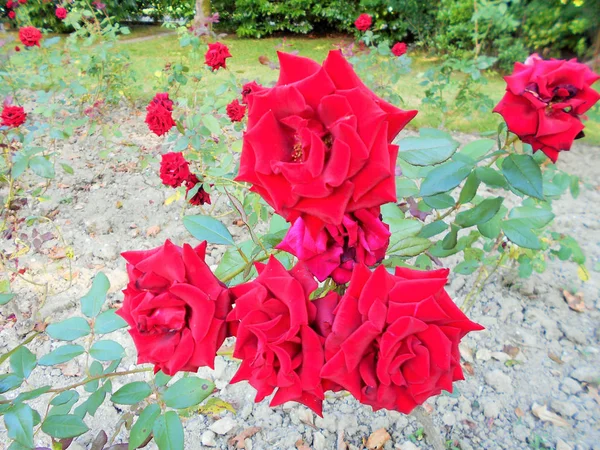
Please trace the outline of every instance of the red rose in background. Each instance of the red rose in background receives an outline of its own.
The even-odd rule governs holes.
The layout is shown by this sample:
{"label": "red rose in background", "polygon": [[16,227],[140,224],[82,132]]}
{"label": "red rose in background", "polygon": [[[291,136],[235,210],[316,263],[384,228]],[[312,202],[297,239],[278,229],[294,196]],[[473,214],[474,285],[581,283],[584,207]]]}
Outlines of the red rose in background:
{"label": "red rose in background", "polygon": [[30,26],[25,26],[27,27],[22,27],[19,31],[19,38],[22,43],[27,47],[37,46],[40,47],[40,41],[42,37],[42,34],[40,30],[34,27]]}
{"label": "red rose in background", "polygon": [[253,281],[233,287],[231,292],[236,304],[227,319],[233,333],[237,337],[233,357],[242,360],[240,367],[230,383],[236,383],[246,379],[257,391],[256,403],[277,390],[269,405],[276,406],[291,401],[303,403],[321,416],[324,394],[319,374],[323,365],[323,351],[322,340],[309,324],[316,319],[316,308],[308,297],[317,287],[317,283],[301,264],[288,272],[276,258],[271,257],[267,265],[256,264],[259,276]]}
{"label": "red rose in background", "polygon": [[366,31],[371,27],[372,23],[372,17],[368,14],[364,13],[360,15],[359,16],[354,23],[356,28],[360,31]]}
{"label": "red rose in background", "polygon": [[259,92],[264,89],[264,87],[256,82],[257,81],[253,81],[243,85],[241,94],[242,96],[242,104],[246,105],[248,96],[256,92]]}
{"label": "red rose in background", "polygon": [[407,46],[406,44],[402,42],[398,42],[393,46],[391,50],[392,54],[398,57],[404,55],[407,51]]}
{"label": "red rose in background", "polygon": [[22,49],[18,46],[15,46],[15,50],[16,52],[20,52],[21,50]]}
{"label": "red rose in background", "polygon": [[169,98],[168,93],[157,93],[153,99],[146,108],[147,112],[145,121],[152,132],[158,136],[161,136],[169,132],[176,124],[172,116],[173,106],[173,102]]}
{"label": "red rose in background", "polygon": [[398,147],[391,142],[417,112],[401,110],[379,98],[362,83],[339,51],[331,51],[322,66],[309,59],[285,53],[279,53],[281,69],[279,80],[274,88],[267,88],[248,96],[248,128],[245,134],[239,172],[237,180],[252,183],[251,190],[261,195],[278,213],[291,223],[301,216],[314,236],[326,224],[341,225],[345,213],[396,201],[395,180],[395,166]]}
{"label": "red rose in background", "polygon": [[355,263],[361,263],[371,266],[383,260],[389,244],[390,234],[388,225],[381,221],[379,206],[374,208],[357,210],[353,213],[345,214],[341,225],[327,225],[313,238],[301,217],[296,220],[281,243],[276,247],[292,254],[305,263],[307,267],[319,281],[323,281],[330,275],[337,284],[345,284],[350,280]]}
{"label": "red rose in background", "polygon": [[220,68],[226,68],[226,59],[232,57],[227,46],[219,42],[214,43],[208,44],[208,49],[205,55],[205,64],[211,67],[213,71],[217,70]]}
{"label": "red rose in background", "polygon": [[23,107],[19,106],[4,106],[1,115],[2,124],[0,125],[14,128],[18,127],[26,122],[27,115],[24,111]]}
{"label": "red rose in background", "polygon": [[8,17],[11,19],[15,19],[16,15],[17,14],[13,11],[11,11],[8,13]]}
{"label": "red rose in background", "polygon": [[524,64],[517,62],[512,75],[505,77],[507,88],[505,95],[498,105],[494,108],[494,112],[501,114],[506,122],[509,130],[518,136],[522,141],[531,145],[534,151],[541,150],[554,162],[558,159],[559,151],[569,151],[574,140],[583,136],[584,127],[580,116],[590,109],[600,98],[600,94],[590,87],[600,77],[587,66],[578,62],[574,59],[568,61],[551,59],[543,60],[537,55],[531,55]]}
{"label": "red rose in background", "polygon": [[27,3],[27,0],[18,0],[19,3],[24,5],[25,4]]}
{"label": "red rose in background", "polygon": [[[188,200],[190,204],[198,206],[206,204],[211,204],[210,196],[204,189],[201,183],[193,197]],[[196,175],[191,174],[186,181],[186,198],[188,198],[191,190],[193,190],[199,182],[199,180]]]}
{"label": "red rose in background", "polygon": [[180,186],[190,178],[191,174],[189,168],[189,162],[184,159],[182,152],[170,152],[165,154],[161,155],[160,172],[160,177],[164,185],[176,188]]}
{"label": "red rose in background", "polygon": [[246,107],[240,104],[240,102],[236,99],[227,105],[226,110],[228,116],[232,122],[240,122],[243,118],[246,112]]}
{"label": "red rose in background", "polygon": [[326,303],[324,310],[319,312],[320,317],[334,316],[330,334],[326,337],[325,352],[326,361],[321,373],[322,377],[348,391],[362,403],[372,406],[374,410],[384,408],[408,414],[415,407],[443,390],[452,391],[452,382],[463,379],[458,346],[460,341],[468,332],[484,329],[479,325],[469,320],[452,301],[444,289],[448,273],[446,269],[427,272],[397,268],[395,275],[388,273],[385,267],[379,266],[373,273],[362,265],[356,265],[347,291],[332,312]]}
{"label": "red rose in background", "polygon": [[12,0],[8,0],[6,4],[6,8],[8,9],[12,9],[13,7],[13,2]]}
{"label": "red rose in background", "polygon": [[179,371],[195,372],[202,366],[214,367],[214,359],[217,351],[226,337],[226,317],[231,308],[231,303],[228,289],[214,276],[204,261],[206,246],[206,241],[194,249],[186,244],[181,248],[167,240],[163,246],[147,251],[133,251],[122,253],[127,262],[127,269],[130,281],[124,292],[125,296],[123,305],[117,312],[131,327],[129,331],[138,352],[138,364],[147,363],[155,364],[155,372],[162,370],[165,374],[172,375]]}
{"label": "red rose in background", "polygon": [[58,19],[62,20],[66,19],[66,18],[68,14],[67,10],[63,7],[60,7],[56,8],[55,14]]}

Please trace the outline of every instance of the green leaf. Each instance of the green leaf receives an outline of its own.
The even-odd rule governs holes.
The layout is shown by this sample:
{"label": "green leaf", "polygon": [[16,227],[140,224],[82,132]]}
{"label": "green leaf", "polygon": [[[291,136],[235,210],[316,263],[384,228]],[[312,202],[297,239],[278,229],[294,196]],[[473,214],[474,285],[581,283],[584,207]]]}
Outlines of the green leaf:
{"label": "green leaf", "polygon": [[428,249],[432,244],[429,240],[421,237],[409,237],[402,240],[395,246],[393,253],[397,256],[410,257],[418,255]]}
{"label": "green leaf", "polygon": [[24,379],[21,377],[13,373],[4,374],[0,375],[0,394],[2,394],[18,387],[23,383]]}
{"label": "green leaf", "polygon": [[187,377],[179,380],[169,387],[162,396],[163,400],[168,407],[179,409],[187,408],[199,404],[213,392],[215,386],[211,381],[194,377]]}
{"label": "green leaf", "polygon": [[404,198],[418,195],[419,189],[415,183],[415,182],[407,178],[401,177],[396,177],[396,193],[398,198]]}
{"label": "green leaf", "polygon": [[27,448],[34,448],[33,435],[33,411],[31,407],[25,404],[18,404],[10,409],[4,416],[4,420],[7,431],[8,437],[12,439]]}
{"label": "green leaf", "polygon": [[154,439],[159,449],[160,450],[184,450],[184,431],[179,417],[177,413],[173,411],[168,411],[163,415],[159,416],[154,423],[153,428]]}
{"label": "green leaf", "polygon": [[74,399],[76,400],[79,398],[79,394],[77,391],[73,390],[69,390],[61,393],[53,399],[50,403],[50,405],[55,406],[66,404]]}
{"label": "green leaf", "polygon": [[29,166],[34,173],[39,176],[43,178],[51,179],[55,177],[55,173],[53,165],[49,160],[42,156],[33,156],[29,162]]}
{"label": "green leaf", "polygon": [[91,330],[89,324],[84,318],[78,317],[73,317],[57,323],[51,324],[46,328],[46,333],[55,339],[69,341],[71,341],[89,334]]}
{"label": "green leaf", "polygon": [[153,426],[156,420],[160,416],[161,408],[156,404],[154,403],[149,405],[142,411],[137,420],[131,429],[128,447],[129,450],[137,449],[139,447],[144,443],[152,431]]}
{"label": "green leaf", "polygon": [[184,226],[190,233],[193,237],[201,241],[205,240],[210,243],[216,244],[235,245],[232,237],[230,233],[223,223],[212,217],[204,215],[199,215],[195,216],[185,216],[183,219]]}
{"label": "green leaf", "polygon": [[138,403],[148,397],[152,393],[152,389],[148,383],[141,381],[137,381],[126,384],[119,389],[112,395],[111,400],[114,403],[128,405],[132,405]]}
{"label": "green leaf", "polygon": [[442,220],[439,220],[426,225],[425,225],[421,231],[418,235],[420,237],[429,238],[441,233],[447,229],[448,225]]}
{"label": "green leaf", "polygon": [[456,247],[457,243],[459,227],[453,224],[451,226],[451,231],[446,235],[442,241],[442,245],[443,249],[448,250],[454,249]]}
{"label": "green leaf", "polygon": [[533,267],[532,262],[530,258],[524,255],[521,255],[518,260],[519,264],[518,271],[518,273],[521,278],[529,278],[531,275],[533,271]]}
{"label": "green leaf", "polygon": [[96,334],[106,334],[117,330],[122,328],[127,327],[127,322],[115,313],[116,309],[109,309],[101,314],[96,318],[94,326],[94,330]]}
{"label": "green leaf", "polygon": [[508,182],[513,188],[522,193],[539,199],[544,200],[542,175],[539,167],[530,155],[525,155],[511,154],[506,158],[502,164],[502,172]]}
{"label": "green leaf", "polygon": [[13,372],[20,377],[25,379],[28,378],[31,373],[37,364],[36,360],[36,356],[28,349],[23,346],[17,349],[10,357],[10,365]]}
{"label": "green leaf", "polygon": [[570,191],[573,198],[576,199],[579,195],[580,191],[580,187],[579,183],[580,181],[578,176],[572,175],[570,179]]}
{"label": "green leaf", "polygon": [[42,366],[47,366],[64,363],[85,352],[85,349],[80,345],[64,345],[43,356],[39,359],[38,364]]}
{"label": "green leaf", "polygon": [[34,399],[39,397],[49,391],[52,387],[48,385],[33,390],[20,393],[13,401],[14,404]]}
{"label": "green leaf", "polygon": [[490,167],[478,167],[475,169],[475,173],[478,179],[486,184],[491,187],[507,188],[507,183],[503,175],[499,172],[495,170]]}
{"label": "green leaf", "polygon": [[476,225],[485,223],[493,218],[499,210],[504,198],[502,197],[495,197],[497,198],[486,199],[473,208],[457,214],[455,221],[456,224],[464,228],[470,227]]}
{"label": "green leaf", "polygon": [[110,287],[110,282],[104,273],[99,272],[94,279],[90,291],[85,296],[81,298],[81,309],[84,315],[90,318],[94,318],[99,314],[106,299],[106,296]]}
{"label": "green leaf", "polygon": [[471,173],[468,177],[460,193],[458,203],[463,204],[470,202],[475,196],[478,188],[480,184],[480,182],[475,173]]}
{"label": "green leaf", "polygon": [[490,239],[494,239],[497,238],[501,231],[501,224],[502,220],[505,216],[508,210],[505,206],[501,206],[501,207],[497,214],[490,220],[485,223],[481,224],[477,226],[479,232],[484,236]]}
{"label": "green leaf", "polygon": [[460,263],[454,268],[454,272],[457,273],[464,275],[468,275],[472,273],[478,268],[480,264],[479,261],[473,260],[471,261],[464,261]]}
{"label": "green leaf", "polygon": [[158,372],[155,375],[154,383],[156,387],[161,387],[166,385],[172,378],[172,376],[166,375],[162,370]]}
{"label": "green leaf", "polygon": [[124,353],[124,348],[118,343],[114,341],[110,340],[101,340],[94,343],[90,349],[90,355],[95,359],[99,361],[110,361],[118,359],[123,357]]}
{"label": "green leaf", "polygon": [[420,189],[420,196],[425,197],[430,196],[449,191],[459,185],[463,179],[467,177],[471,171],[471,166],[464,163],[463,162],[451,161],[435,168],[425,177]]}
{"label": "green leaf", "polygon": [[398,157],[411,164],[417,166],[426,166],[439,164],[450,158],[454,153],[458,147],[458,143],[452,139],[444,138],[420,137],[408,137],[401,140],[399,144],[400,147]]}
{"label": "green leaf", "polygon": [[47,434],[57,439],[66,439],[79,436],[88,431],[89,429],[82,420],[82,419],[73,415],[54,415],[47,418],[42,425],[42,431]]}
{"label": "green leaf", "polygon": [[502,222],[502,229],[509,240],[520,247],[537,250],[541,249],[541,244],[537,236],[532,232],[528,226],[527,222],[521,219],[509,219]]}
{"label": "green leaf", "polygon": [[74,172],[73,168],[69,165],[65,163],[61,163],[61,166],[66,173],[70,174],[74,174]]}
{"label": "green leaf", "polygon": [[[215,276],[220,279],[228,277],[241,268],[247,265],[245,261],[242,258],[236,247],[229,247],[224,254],[215,272]],[[239,244],[239,249],[240,247],[245,255],[250,255],[254,246],[253,240],[249,240]],[[236,280],[239,277],[235,277],[229,284],[234,285]]]}
{"label": "green leaf", "polygon": [[390,243],[388,249],[388,253],[394,253],[397,248],[401,245],[401,242],[410,237],[415,236],[420,232],[423,227],[423,223],[417,220],[412,219],[390,218],[385,219],[386,223],[390,226],[390,234],[391,232]]}
{"label": "green leaf", "polygon": [[209,130],[212,134],[217,135],[221,134],[221,126],[220,126],[218,121],[214,116],[210,115],[206,115],[202,117],[202,122]]}
{"label": "green leaf", "polygon": [[380,211],[384,222],[388,224],[388,221],[393,220],[404,219],[405,215],[403,211],[399,208],[397,204],[393,203],[387,203],[382,205]]}
{"label": "green leaf", "polygon": [[15,294],[11,293],[0,293],[0,306],[2,306],[6,304],[15,297]]}
{"label": "green leaf", "polygon": [[454,198],[446,193],[441,193],[443,194],[438,194],[434,196],[424,197],[423,200],[425,204],[432,208],[440,210],[450,208],[454,206],[455,202]]}
{"label": "green leaf", "polygon": [[459,154],[465,155],[476,161],[480,160],[484,156],[495,146],[496,142],[491,139],[483,139],[474,141],[467,144],[460,150]]}
{"label": "green leaf", "polygon": [[91,416],[94,416],[100,406],[104,402],[106,395],[106,391],[102,388],[95,391],[88,397],[86,401],[81,404],[76,408],[74,412],[79,418],[83,419],[87,413]]}
{"label": "green leaf", "polygon": [[12,178],[15,179],[19,178],[27,168],[29,163],[29,157],[25,153],[21,151],[14,154],[13,157],[11,173]]}
{"label": "green leaf", "polygon": [[524,206],[513,208],[509,214],[509,219],[522,219],[532,227],[537,228],[541,228],[545,226],[551,222],[555,216],[550,210]]}

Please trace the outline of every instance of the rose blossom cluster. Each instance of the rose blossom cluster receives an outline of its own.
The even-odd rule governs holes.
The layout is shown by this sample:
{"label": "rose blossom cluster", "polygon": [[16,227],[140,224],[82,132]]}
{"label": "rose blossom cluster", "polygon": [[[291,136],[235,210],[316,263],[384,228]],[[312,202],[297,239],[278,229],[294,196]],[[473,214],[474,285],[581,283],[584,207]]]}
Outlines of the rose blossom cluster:
{"label": "rose blossom cluster", "polygon": [[[231,382],[247,381],[257,390],[256,402],[271,396],[271,407],[290,401],[302,403],[321,415],[326,391],[348,390],[360,403],[407,413],[433,395],[452,390],[452,382],[463,379],[458,344],[468,332],[482,329],[459,310],[444,290],[449,271],[421,271],[397,268],[392,275],[383,265],[370,269],[384,258],[390,234],[379,213],[382,204],[396,201],[394,179],[397,146],[391,142],[417,112],[401,110],[377,97],[360,81],[340,52],[331,52],[323,64],[289,54],[280,53],[281,75],[276,85],[270,89],[251,82],[243,87],[242,102],[249,110],[238,179],[244,181],[292,225],[279,248],[297,256],[299,261],[289,269],[272,255],[266,264],[255,262],[257,278],[228,287],[216,278],[204,260],[207,244],[179,247],[168,241],[157,249],[124,253],[129,279],[122,308],[117,312],[131,326],[130,333],[138,349],[138,363],[151,363],[170,376],[179,371],[195,371],[202,366],[213,367],[217,350],[228,336],[237,338],[232,356],[242,362]],[[160,172],[164,184],[177,188],[190,179],[189,164],[180,152],[163,155]],[[319,282],[330,277],[342,286],[319,289]]]}
{"label": "rose blossom cluster", "polygon": [[566,61],[553,59],[544,60],[534,53],[523,63],[516,63],[512,75],[505,77],[507,84],[506,93],[494,111],[502,115],[510,131],[518,136],[522,141],[531,145],[534,152],[540,150],[548,156],[553,162],[557,161],[560,151],[569,151],[574,140],[583,137],[584,126],[581,120],[600,98],[600,94],[591,87],[600,77],[586,65],[578,62],[574,59]]}
{"label": "rose blossom cluster", "polygon": [[158,136],[161,136],[169,132],[172,127],[176,125],[176,124],[172,116],[173,108],[173,102],[169,97],[169,93],[157,93],[151,102],[147,106],[147,112],[145,121],[151,131]]}
{"label": "rose blossom cluster", "polygon": [[175,188],[185,185],[186,189],[186,197],[190,204],[197,206],[207,204],[211,204],[211,200],[209,194],[204,190],[204,186],[195,174],[191,173],[189,166],[189,162],[186,160],[181,152],[169,152],[161,156],[160,171],[160,176],[161,180],[165,186],[169,186]]}

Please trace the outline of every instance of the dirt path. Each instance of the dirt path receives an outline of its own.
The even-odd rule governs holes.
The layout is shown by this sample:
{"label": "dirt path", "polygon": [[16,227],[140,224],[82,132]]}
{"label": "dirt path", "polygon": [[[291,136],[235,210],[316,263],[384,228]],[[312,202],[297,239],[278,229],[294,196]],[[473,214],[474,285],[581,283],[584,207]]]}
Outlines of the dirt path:
{"label": "dirt path", "polygon": [[[471,333],[462,346],[463,359],[473,370],[451,395],[442,395],[426,403],[447,440],[455,440],[461,450],[547,448],[563,450],[600,450],[600,398],[596,391],[600,377],[600,285],[598,274],[590,270],[593,279],[584,284],[577,279],[575,265],[549,260],[547,272],[520,281],[510,272],[502,272],[484,289],[470,316],[488,328],[485,332]],[[47,194],[52,200],[28,205],[24,216],[53,214],[73,252],[74,285],[64,293],[48,297],[42,311],[43,318],[52,314],[56,321],[73,315],[78,299],[86,293],[96,272],[105,271],[111,282],[109,301],[118,301],[127,279],[120,251],[160,246],[167,237],[178,244],[193,241],[181,223],[181,203],[163,204],[170,192],[160,186],[155,163],[143,171],[138,168],[138,155],[159,155],[161,142],[147,133],[141,113],[116,109],[111,120],[120,123],[124,140],[140,148],[139,153],[124,144],[111,147],[106,160],[97,156],[106,145],[94,138],[74,137],[62,150],[62,157],[76,170],[72,176],[62,172]],[[293,403],[271,409],[266,402],[253,404],[254,391],[247,384],[227,385],[237,367],[235,363],[218,356],[215,371],[203,370],[200,375],[213,378],[221,391],[218,396],[234,405],[238,414],[225,413],[220,421],[200,415],[185,421],[187,449],[228,448],[227,440],[247,427],[258,426],[262,430],[248,440],[247,449],[295,449],[299,439],[315,450],[342,448],[336,443],[346,441],[351,449],[362,449],[362,439],[384,426],[393,437],[384,449],[429,448],[421,441],[409,442],[409,438],[420,427],[413,419],[394,412],[372,412],[349,397],[324,402],[324,419]],[[581,242],[591,269],[600,259],[600,149],[577,144],[572,152],[561,157],[560,164],[586,181],[576,201],[567,196],[555,204],[556,230],[567,230]],[[48,264],[44,254],[22,259],[39,281],[50,280],[51,291],[67,287],[68,266],[64,258]],[[74,382],[70,375],[81,372],[81,360],[61,368],[36,369],[29,382],[36,386],[51,384],[61,386]],[[7,319],[12,310],[3,306],[0,310],[0,354],[14,347],[31,324],[28,320],[15,324]],[[88,424],[97,431],[102,426],[110,436],[120,415],[107,401]],[[25,314],[43,297],[40,292],[23,283],[16,288],[20,313]],[[581,314],[570,310],[561,296],[564,288],[582,291],[588,309]],[[453,276],[447,290],[460,305],[473,282],[472,277]],[[123,344],[128,352],[122,368],[134,368],[135,352],[127,333],[118,331],[109,337]],[[543,405],[566,421],[566,427],[543,421],[531,413],[535,404]],[[51,342],[40,340],[29,347],[39,355],[51,350]],[[211,245],[208,258],[210,266],[217,264],[224,249]],[[94,434],[88,433],[69,448],[75,450],[86,448]],[[227,222],[235,239],[244,239],[244,230]],[[2,422],[0,426],[0,443],[7,441]],[[41,247],[46,254],[55,241]],[[121,385],[115,379],[114,390]],[[9,370],[5,363],[0,372]],[[125,436],[119,433],[116,443]]]}

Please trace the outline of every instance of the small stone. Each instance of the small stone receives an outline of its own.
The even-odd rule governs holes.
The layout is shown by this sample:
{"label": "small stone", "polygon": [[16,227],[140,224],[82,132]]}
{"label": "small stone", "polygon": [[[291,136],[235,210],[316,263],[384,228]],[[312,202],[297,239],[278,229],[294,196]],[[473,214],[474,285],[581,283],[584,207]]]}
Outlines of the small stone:
{"label": "small stone", "polygon": [[495,370],[485,374],[485,382],[489,385],[495,390],[500,393],[507,393],[511,394],[513,392],[512,381],[510,377],[505,374],[500,370]]}
{"label": "small stone", "polygon": [[207,430],[205,431],[204,431],[201,437],[201,441],[202,445],[209,447],[216,447],[217,444],[215,440],[216,435],[213,431]]}
{"label": "small stone", "polygon": [[591,367],[580,367],[571,373],[570,376],[576,380],[592,384],[600,384],[600,369]]}
{"label": "small stone", "polygon": [[313,441],[313,446],[315,450],[326,450],[326,440],[324,436],[321,432],[317,432],[314,434]]}
{"label": "small stone", "polygon": [[511,357],[507,354],[503,352],[492,352],[491,355],[492,358],[503,363],[509,360],[510,358]]}
{"label": "small stone", "polygon": [[448,426],[454,426],[456,423],[456,419],[455,415],[451,412],[449,411],[444,414],[442,418],[443,423]]}
{"label": "small stone", "polygon": [[476,353],[476,359],[478,360],[485,361],[489,361],[491,358],[491,353],[488,349],[482,348],[483,349],[479,349]]}
{"label": "small stone", "polygon": [[251,439],[250,438],[246,438],[244,441],[245,449],[248,450],[252,450],[253,448],[253,444]]}
{"label": "small stone", "polygon": [[229,417],[227,417],[218,420],[212,424],[209,428],[212,431],[220,435],[224,435],[231,431],[237,424],[235,420]]}
{"label": "small stone", "polygon": [[582,391],[581,385],[575,380],[572,378],[566,378],[563,382],[561,386],[561,390],[566,393],[569,394],[576,394]]}
{"label": "small stone", "polygon": [[396,447],[399,450],[419,450],[419,449],[415,444],[410,441],[407,441],[403,443]]}
{"label": "small stone", "polygon": [[500,406],[498,402],[494,401],[485,401],[483,404],[483,408],[485,417],[490,418],[496,418],[499,416],[500,412]]}
{"label": "small stone", "polygon": [[559,438],[557,442],[556,449],[557,450],[573,450],[573,448],[572,446],[561,439]]}
{"label": "small stone", "polygon": [[578,411],[577,407],[573,403],[560,401],[555,400],[551,402],[551,408],[565,418],[569,418],[574,416]]}
{"label": "small stone", "polygon": [[569,326],[562,324],[560,326],[567,339],[574,343],[579,344],[585,344],[587,341],[587,337],[581,327],[575,326]]}

